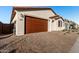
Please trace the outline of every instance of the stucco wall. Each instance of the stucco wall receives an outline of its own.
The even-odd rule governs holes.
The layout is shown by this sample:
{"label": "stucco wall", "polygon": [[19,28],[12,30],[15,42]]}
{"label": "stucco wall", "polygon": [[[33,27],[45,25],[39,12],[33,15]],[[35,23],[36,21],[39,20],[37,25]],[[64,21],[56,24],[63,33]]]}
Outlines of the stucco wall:
{"label": "stucco wall", "polygon": [[[55,21],[53,22],[51,22],[51,31],[60,31],[64,29],[64,23],[62,19],[61,18],[57,20],[51,19]],[[58,27],[58,20],[61,20],[62,22],[62,27]]]}
{"label": "stucco wall", "polygon": [[24,33],[24,18],[22,18],[20,17],[20,13],[17,12],[14,18],[14,21],[12,22],[16,21],[16,34],[17,36],[25,34]]}
{"label": "stucco wall", "polygon": [[50,32],[52,31],[51,28],[52,30],[51,25],[52,20],[50,18],[48,21],[48,32]]}
{"label": "stucco wall", "polygon": [[55,14],[50,10],[40,10],[36,11],[17,11],[24,15],[32,16],[41,18],[45,19],[49,19],[50,16],[54,16]]}
{"label": "stucco wall", "polygon": [[64,28],[65,30],[69,30],[70,24],[68,22],[64,22]]}

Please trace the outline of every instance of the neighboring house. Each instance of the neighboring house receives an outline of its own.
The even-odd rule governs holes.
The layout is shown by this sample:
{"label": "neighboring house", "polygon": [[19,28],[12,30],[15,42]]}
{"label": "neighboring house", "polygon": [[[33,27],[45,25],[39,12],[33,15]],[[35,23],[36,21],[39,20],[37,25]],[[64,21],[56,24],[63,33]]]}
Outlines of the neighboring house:
{"label": "neighboring house", "polygon": [[77,24],[77,28],[79,29],[79,24]]}
{"label": "neighboring house", "polygon": [[73,21],[69,21],[70,25],[70,29],[77,29],[77,24],[74,22]]}
{"label": "neighboring house", "polygon": [[70,29],[70,25],[69,20],[66,20],[65,18],[64,23],[64,28],[65,30],[69,30]]}
{"label": "neighboring house", "polygon": [[51,24],[50,23],[51,28],[50,26],[51,30],[49,31],[60,31],[64,29],[64,21],[62,17],[58,15],[49,17],[50,18],[50,22]]}
{"label": "neighboring house", "polygon": [[76,23],[75,28],[78,29],[78,24],[77,25]]}
{"label": "neighboring house", "polygon": [[13,7],[13,9],[11,19],[11,23],[14,23],[14,30],[16,33],[16,35],[23,35],[27,33],[42,32],[48,32],[55,31],[59,31],[64,29],[64,25],[63,18],[59,16],[50,8],[34,8],[30,7],[32,8],[28,7],[30,8],[26,7]]}
{"label": "neighboring house", "polygon": [[67,20],[66,18],[64,21],[64,24],[65,30],[77,29],[78,28],[78,24],[75,23],[75,22]]}

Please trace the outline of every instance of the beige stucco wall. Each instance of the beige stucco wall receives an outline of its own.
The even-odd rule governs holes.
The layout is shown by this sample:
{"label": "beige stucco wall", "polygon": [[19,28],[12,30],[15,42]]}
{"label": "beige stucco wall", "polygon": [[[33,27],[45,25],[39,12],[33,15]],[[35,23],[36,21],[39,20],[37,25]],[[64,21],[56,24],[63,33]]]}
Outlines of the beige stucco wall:
{"label": "beige stucco wall", "polygon": [[51,32],[51,19],[49,19],[48,22],[48,32]]}
{"label": "beige stucco wall", "polygon": [[[64,23],[62,19],[61,18],[57,20],[53,19],[51,19],[55,21],[53,22],[51,22],[51,31],[60,31],[64,29]],[[62,27],[58,27],[58,20],[61,20],[62,22]]]}
{"label": "beige stucco wall", "polygon": [[24,18],[20,17],[20,13],[17,11],[16,10],[16,14],[12,22],[13,24],[16,20],[16,34],[17,36],[22,35],[24,35]]}
{"label": "beige stucco wall", "polygon": [[[18,19],[18,13],[16,13],[16,14],[11,23],[13,23],[17,20],[15,19]],[[16,10],[14,11],[17,12]]]}
{"label": "beige stucco wall", "polygon": [[22,35],[24,34],[24,19],[20,17],[20,13],[16,13],[19,15],[17,15],[16,24],[16,35],[19,35],[17,36]]}
{"label": "beige stucco wall", "polygon": [[[64,21],[64,28],[65,30],[69,30],[70,23],[66,21]],[[67,29],[66,27],[67,24]]]}
{"label": "beige stucco wall", "polygon": [[24,15],[37,17],[45,19],[49,19],[50,16],[54,16],[55,14],[50,10],[39,10],[37,11],[20,11],[20,13]]}

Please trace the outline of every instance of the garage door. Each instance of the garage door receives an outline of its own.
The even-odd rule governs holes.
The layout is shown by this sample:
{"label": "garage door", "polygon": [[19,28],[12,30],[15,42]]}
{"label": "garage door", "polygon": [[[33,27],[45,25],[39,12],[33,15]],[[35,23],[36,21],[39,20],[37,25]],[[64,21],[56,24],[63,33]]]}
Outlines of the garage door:
{"label": "garage door", "polygon": [[28,33],[40,32],[44,32],[48,30],[48,21],[46,19],[42,19],[34,17],[26,16],[25,19],[25,34]]}

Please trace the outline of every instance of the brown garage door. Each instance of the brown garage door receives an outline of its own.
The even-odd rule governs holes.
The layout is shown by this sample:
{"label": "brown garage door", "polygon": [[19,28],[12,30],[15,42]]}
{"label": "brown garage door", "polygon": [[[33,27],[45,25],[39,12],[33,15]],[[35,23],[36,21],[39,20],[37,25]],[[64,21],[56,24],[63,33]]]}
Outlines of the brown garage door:
{"label": "brown garage door", "polygon": [[44,32],[48,30],[48,21],[46,19],[42,19],[34,17],[26,16],[25,19],[25,34],[28,33],[40,32]]}

